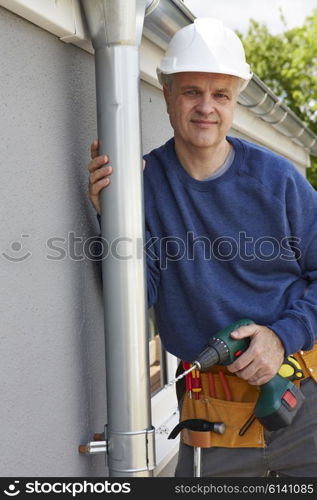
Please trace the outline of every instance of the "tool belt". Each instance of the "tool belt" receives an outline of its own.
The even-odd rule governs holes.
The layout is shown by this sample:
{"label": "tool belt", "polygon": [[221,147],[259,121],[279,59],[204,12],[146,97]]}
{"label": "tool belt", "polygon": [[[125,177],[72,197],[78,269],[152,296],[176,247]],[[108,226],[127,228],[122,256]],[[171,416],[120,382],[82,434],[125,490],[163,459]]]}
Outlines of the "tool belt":
{"label": "tool belt", "polygon": [[[200,373],[201,381],[201,390],[199,394],[199,399],[195,399],[195,393],[186,392],[184,385],[177,387],[178,401],[182,400],[180,421],[192,419],[202,419],[211,422],[223,422],[227,428],[223,434],[219,434],[212,432],[190,430],[185,428],[181,432],[181,441],[190,446],[205,448],[214,447],[243,448],[247,447],[260,448],[265,447],[264,428],[256,418],[243,435],[239,435],[240,430],[252,415],[260,392],[260,388],[252,385],[228,371],[225,366],[213,366],[210,370],[213,374],[213,380],[216,397],[210,397],[210,380],[207,373]],[[301,351],[293,355],[300,365],[304,375],[303,379],[292,382],[298,386],[305,378],[312,377],[317,383],[317,342],[311,351]],[[223,383],[223,375],[219,375],[220,370],[225,375],[227,391]],[[231,400],[227,400],[228,387],[231,395]]]}
{"label": "tool belt", "polygon": [[304,374],[304,378],[311,377],[317,384],[317,342],[316,342],[313,349],[309,351],[299,351],[293,355],[297,360],[301,366]]}

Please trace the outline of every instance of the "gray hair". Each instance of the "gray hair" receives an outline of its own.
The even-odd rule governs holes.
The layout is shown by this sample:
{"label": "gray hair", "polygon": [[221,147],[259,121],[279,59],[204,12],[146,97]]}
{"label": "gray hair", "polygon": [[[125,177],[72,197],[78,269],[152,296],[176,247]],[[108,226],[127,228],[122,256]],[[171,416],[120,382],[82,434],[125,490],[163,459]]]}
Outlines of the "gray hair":
{"label": "gray hair", "polygon": [[169,92],[171,92],[173,83],[173,74],[162,74],[161,77],[164,85],[168,88]]}

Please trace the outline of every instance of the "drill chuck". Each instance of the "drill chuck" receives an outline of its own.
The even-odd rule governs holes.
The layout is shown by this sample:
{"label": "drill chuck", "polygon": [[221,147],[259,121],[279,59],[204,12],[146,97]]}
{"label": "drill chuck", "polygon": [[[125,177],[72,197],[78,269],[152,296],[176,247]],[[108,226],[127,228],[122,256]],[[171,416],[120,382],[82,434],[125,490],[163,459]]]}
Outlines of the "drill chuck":
{"label": "drill chuck", "polygon": [[219,338],[214,337],[209,340],[208,345],[197,357],[193,363],[201,372],[208,371],[210,367],[216,364],[223,364],[228,359],[230,355],[229,350],[227,345],[224,341]]}
{"label": "drill chuck", "polygon": [[220,331],[213,337],[209,340],[207,345],[203,351],[198,354],[193,363],[200,371],[207,371],[212,365],[219,364],[227,365],[233,363],[237,357],[245,351],[248,347],[250,342],[250,338],[245,338],[238,340],[231,338],[231,333],[235,330],[242,326],[248,325],[253,323],[253,321],[248,319],[241,319],[230,325],[226,328]]}

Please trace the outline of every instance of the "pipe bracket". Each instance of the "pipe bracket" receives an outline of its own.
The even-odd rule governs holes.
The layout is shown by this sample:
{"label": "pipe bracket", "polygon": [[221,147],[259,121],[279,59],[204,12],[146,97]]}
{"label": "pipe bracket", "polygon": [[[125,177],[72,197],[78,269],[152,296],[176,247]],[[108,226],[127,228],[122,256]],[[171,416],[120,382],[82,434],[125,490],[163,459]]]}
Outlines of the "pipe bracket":
{"label": "pipe bracket", "polygon": [[80,445],[78,449],[79,453],[88,455],[102,453],[107,453],[107,442],[103,440],[101,441],[97,440],[99,441],[92,441],[88,443],[85,445]]}
{"label": "pipe bracket", "polygon": [[156,466],[155,459],[155,429],[152,425],[149,429],[133,432],[125,432],[111,431],[108,426],[106,431],[108,435],[108,465],[111,470],[118,472],[122,474],[127,473],[140,473],[153,470]]}

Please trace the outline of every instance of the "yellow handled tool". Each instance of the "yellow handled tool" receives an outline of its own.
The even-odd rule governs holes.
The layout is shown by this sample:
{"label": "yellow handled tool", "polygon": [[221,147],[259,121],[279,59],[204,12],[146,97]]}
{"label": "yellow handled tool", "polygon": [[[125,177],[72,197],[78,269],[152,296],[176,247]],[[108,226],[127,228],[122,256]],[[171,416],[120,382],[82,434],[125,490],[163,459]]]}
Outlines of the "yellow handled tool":
{"label": "yellow handled tool", "polygon": [[284,360],[278,372],[278,374],[284,378],[286,378],[291,381],[300,380],[304,377],[304,374],[299,363],[295,358],[294,356],[290,355],[284,359]]}

